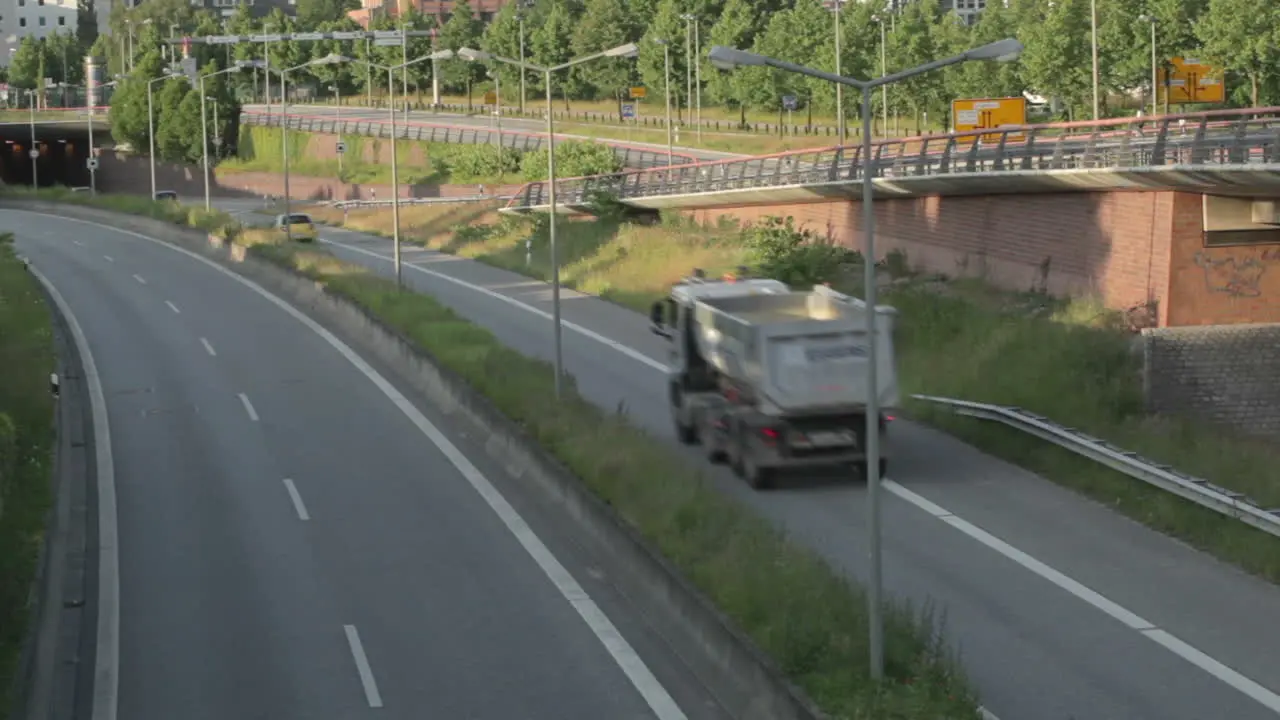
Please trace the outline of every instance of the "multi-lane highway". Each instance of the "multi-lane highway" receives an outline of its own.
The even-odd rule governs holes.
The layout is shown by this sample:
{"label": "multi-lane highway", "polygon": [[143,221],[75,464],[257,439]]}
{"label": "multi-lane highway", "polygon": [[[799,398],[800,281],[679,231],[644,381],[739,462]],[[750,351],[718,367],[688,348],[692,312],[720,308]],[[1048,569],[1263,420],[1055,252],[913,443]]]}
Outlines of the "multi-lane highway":
{"label": "multi-lane highway", "polygon": [[[110,454],[117,513],[104,521],[118,536],[118,574],[99,579],[108,589],[118,582],[118,642],[99,646],[95,690],[98,711],[118,704],[118,717],[132,720],[290,718],[607,718],[611,720],[718,720],[725,715],[607,581],[612,570],[583,548],[541,503],[504,483],[465,435],[441,421],[433,409],[401,394],[392,374],[381,372],[300,312],[207,260],[135,234],[52,215],[0,209],[0,226],[16,234],[19,249],[58,290],[82,333],[105,400]],[[118,696],[103,680],[118,674]]]}
{"label": "multi-lane highway", "polygon": [[[968,670],[980,688],[985,706],[1001,720],[1275,720],[1280,710],[1280,590],[1043,480],[923,426],[899,420],[890,430],[894,458],[884,512],[885,578],[891,593],[920,602],[932,599],[946,615],[946,635],[959,647]],[[665,342],[649,333],[644,317],[593,297],[565,293],[565,364],[588,399],[612,410],[622,402],[637,423],[675,443],[664,398]],[[405,253],[405,281],[436,297],[523,353],[550,358],[549,292],[540,282],[462,259],[413,248]],[[801,482],[767,493],[752,492],[727,471],[706,466],[718,488],[744,501],[854,577],[865,575],[865,489],[856,482]],[[391,272],[389,241],[326,227],[321,239],[338,256],[387,274]]]}

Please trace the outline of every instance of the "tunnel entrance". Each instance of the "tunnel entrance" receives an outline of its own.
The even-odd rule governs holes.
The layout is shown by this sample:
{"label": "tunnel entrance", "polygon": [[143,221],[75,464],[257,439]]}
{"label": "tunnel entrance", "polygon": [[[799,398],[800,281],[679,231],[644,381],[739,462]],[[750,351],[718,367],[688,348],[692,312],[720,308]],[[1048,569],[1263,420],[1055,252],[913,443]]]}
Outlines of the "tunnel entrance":
{"label": "tunnel entrance", "polygon": [[[35,141],[33,146],[31,126],[27,124],[0,124],[0,180],[9,185],[33,185],[33,176],[41,187],[65,186],[72,187],[88,186],[90,182],[86,161],[88,157],[88,132],[74,126],[58,125],[42,125],[37,123],[35,127]],[[31,155],[33,148],[37,152],[34,161]]]}

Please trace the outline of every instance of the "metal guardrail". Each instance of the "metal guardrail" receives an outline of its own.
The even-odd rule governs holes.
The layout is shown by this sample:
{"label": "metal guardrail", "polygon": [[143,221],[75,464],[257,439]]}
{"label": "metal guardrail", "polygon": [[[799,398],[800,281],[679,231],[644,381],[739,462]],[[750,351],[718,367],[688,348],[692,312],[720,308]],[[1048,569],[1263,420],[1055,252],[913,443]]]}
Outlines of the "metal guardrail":
{"label": "metal guardrail", "polygon": [[1105,441],[1017,407],[995,405],[924,395],[912,395],[916,399],[947,406],[960,415],[999,422],[1049,442],[1144,482],[1280,538],[1280,508],[1265,508],[1243,494],[1211,483],[1207,480],[1182,473],[1168,466],[1151,462],[1135,453],[1116,447]]}
{"label": "metal guardrail", "polygon": [[[498,137],[497,129],[478,126],[464,126],[408,121],[405,125],[397,122],[396,129],[399,138],[429,142],[460,144],[496,144]],[[390,137],[389,122],[367,119],[339,120],[335,117],[288,114],[288,128],[301,131],[331,134],[363,135],[375,137]],[[600,141],[611,147],[624,167],[631,168],[669,167],[667,151],[642,148],[606,141]],[[545,134],[505,129],[501,133],[503,146],[525,152],[544,151]],[[281,127],[281,119],[279,113],[244,112],[241,118],[251,125]],[[674,163],[692,163],[697,159],[687,154],[672,153]]]}
{"label": "metal guardrail", "polygon": [[[516,196],[508,195],[474,195],[472,196],[417,198],[400,198],[399,205],[419,205],[465,203],[508,200]],[[392,207],[393,201],[389,199],[383,200],[359,200],[329,201],[322,204],[339,209],[367,208],[376,207]]]}
{"label": "metal guardrail", "polygon": [[[865,172],[890,181],[926,177],[1059,170],[1212,166],[1280,163],[1280,107],[1112,120],[1010,127],[940,135],[886,140],[874,142],[868,162],[863,162],[861,146],[829,147],[739,159],[704,162],[557,181],[558,203],[579,204],[592,193],[604,192],[620,199],[708,193],[755,188],[844,184],[862,180]],[[526,184],[508,209],[545,207],[545,180]]]}

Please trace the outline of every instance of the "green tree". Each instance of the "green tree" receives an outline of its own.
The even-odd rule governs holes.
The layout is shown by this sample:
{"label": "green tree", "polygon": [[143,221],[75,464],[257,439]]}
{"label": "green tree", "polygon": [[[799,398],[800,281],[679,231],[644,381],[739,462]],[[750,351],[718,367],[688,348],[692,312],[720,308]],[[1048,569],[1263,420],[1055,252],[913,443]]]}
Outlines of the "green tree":
{"label": "green tree", "polygon": [[683,117],[680,110],[687,106],[686,71],[688,64],[685,49],[686,23],[680,17],[684,10],[680,0],[661,0],[643,38],[639,43],[640,47],[637,68],[644,86],[653,90],[657,98],[665,98],[667,79],[663,45],[660,41],[669,42],[670,78],[671,102],[677,117]]}
{"label": "green tree", "polygon": [[[457,0],[448,20],[441,29],[439,35],[439,48],[456,51],[464,47],[479,48],[483,35],[483,25],[475,17],[468,0]],[[466,92],[470,104],[473,84],[484,77],[484,68],[479,64],[459,59],[440,62],[441,79],[444,86],[454,91],[462,90]]]}
{"label": "green tree", "polygon": [[147,148],[148,141],[147,81],[160,76],[163,66],[162,58],[158,52],[151,52],[138,59],[136,69],[121,80],[111,98],[109,116],[112,136],[118,144],[126,144],[134,148]]}
{"label": "green tree", "polygon": [[[328,86],[337,87],[344,96],[348,96],[362,87],[366,73],[364,68],[354,63],[316,65],[311,72],[324,86],[324,94],[328,93]],[[311,43],[311,58],[318,59],[333,54],[354,57],[357,45],[362,46],[364,41],[356,41],[325,39]],[[328,33],[339,31],[353,31],[362,29],[357,23],[347,16],[337,21],[323,23],[317,27],[317,31]]]}
{"label": "green tree", "polygon": [[[575,56],[581,57],[620,46],[637,39],[640,30],[632,24],[631,17],[621,0],[587,0],[583,14],[576,24],[572,37],[571,47]],[[620,113],[625,90],[631,86],[637,75],[634,58],[602,58],[573,68],[572,75],[581,97],[613,97],[618,104]]]}
{"label": "green tree", "polygon": [[[180,115],[180,107],[188,95],[196,95],[185,78],[176,78],[160,82],[152,86],[152,100],[156,133],[155,144],[157,159],[173,162],[186,162],[190,153],[193,137],[197,146],[201,131],[200,127],[190,128]],[[145,149],[147,145],[143,145],[138,149]]]}
{"label": "green tree", "polygon": [[1248,81],[1250,102],[1255,107],[1260,106],[1261,91],[1267,82],[1274,79],[1280,71],[1280,5],[1273,2],[1259,3],[1254,0],[1210,0],[1207,11],[1197,27],[1197,34],[1203,44],[1203,54],[1229,71],[1240,73]]}
{"label": "green tree", "polygon": [[347,12],[360,6],[358,0],[297,0],[296,10],[297,20],[300,26],[312,30],[318,29],[323,24],[336,22],[347,17]]}
{"label": "green tree", "polygon": [[1091,81],[1090,13],[1089,0],[1024,0],[1026,7],[1021,15],[1019,35],[1025,47],[1021,57],[1024,80],[1034,92],[1066,103],[1073,118],[1076,111],[1087,107],[1091,99]]}
{"label": "green tree", "polygon": [[88,48],[92,47],[98,38],[98,21],[95,0],[78,0],[77,5],[76,33],[81,47]]}
{"label": "green tree", "polygon": [[44,49],[40,40],[30,35],[21,39],[18,47],[12,56],[9,66],[9,81],[12,86],[25,90],[38,88],[39,84]]}
{"label": "green tree", "polygon": [[[532,33],[531,44],[533,62],[544,67],[552,67],[571,60],[572,33],[574,18],[568,4],[563,0],[550,0],[552,4],[547,12],[543,23]],[[565,107],[568,110],[570,97],[564,76],[552,77],[553,95],[558,93],[564,99]]]}
{"label": "green tree", "polygon": [[[718,21],[711,28],[707,38],[707,46],[723,46],[743,49],[752,47],[759,25],[750,0],[727,0]],[[744,124],[748,96],[736,71],[722,72],[705,62],[702,69],[702,74],[707,87],[704,100],[740,109]]]}
{"label": "green tree", "polygon": [[[1019,97],[1025,88],[1021,75],[1021,66],[1020,62],[990,63],[967,62],[949,68],[944,78],[945,86],[951,99],[999,97]],[[958,54],[970,49],[1011,37],[1016,37],[1018,33],[1016,16],[999,1],[987,6],[976,25],[971,28],[970,32],[954,31],[949,36],[952,40],[946,54]]]}
{"label": "green tree", "polygon": [[[508,2],[503,5],[491,23],[486,27],[480,40],[482,49],[492,54],[511,59],[520,59],[520,27],[519,16],[521,8],[518,2]],[[489,73],[496,73],[506,97],[515,97],[519,94],[520,69],[505,63],[490,63]],[[536,73],[526,73],[526,91],[535,91],[541,87],[539,78],[535,86]]]}

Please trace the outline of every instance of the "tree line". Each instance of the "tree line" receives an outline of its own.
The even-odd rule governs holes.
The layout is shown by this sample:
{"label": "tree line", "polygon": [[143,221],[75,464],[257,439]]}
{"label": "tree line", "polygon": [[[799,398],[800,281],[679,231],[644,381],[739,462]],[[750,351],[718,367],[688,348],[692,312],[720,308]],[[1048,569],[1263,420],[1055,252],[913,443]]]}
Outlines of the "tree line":
{"label": "tree line", "polygon": [[[553,79],[553,96],[568,107],[574,100],[624,99],[632,86],[643,85],[659,103],[667,83],[661,39],[670,42],[670,88],[676,108],[689,108],[687,45],[696,22],[701,51],[701,102],[747,111],[777,111],[788,94],[809,110],[834,114],[836,98],[831,84],[761,67],[721,73],[705,59],[711,45],[729,45],[829,71],[835,70],[835,17],[829,0],[540,0],[513,0],[486,23],[477,17],[467,0],[459,0],[444,24],[411,8],[402,18],[376,13],[368,30],[437,30],[436,37],[409,37],[407,50],[355,41],[280,41],[266,48],[273,68],[293,67],[334,52],[389,66],[440,49],[480,48],[504,57],[519,57],[522,26],[526,59],[544,67],[634,41],[640,46],[639,59],[602,59],[559,74]],[[969,63],[914,78],[892,87],[887,97],[891,114],[947,116],[952,98],[1012,97],[1028,92],[1058,100],[1066,119],[1088,119],[1092,101],[1091,0],[993,0],[972,26],[940,7],[939,0],[914,0],[894,13],[877,0],[844,3],[840,12],[841,70],[846,75],[866,78],[911,67],[1005,37],[1018,37],[1026,47],[1019,61],[1003,64]],[[1140,94],[1149,86],[1151,70],[1151,22],[1155,22],[1158,57],[1193,56],[1227,68],[1228,106],[1280,104],[1280,3],[1261,0],[1096,0],[1102,114],[1127,112],[1113,99]],[[364,30],[346,15],[352,0],[299,0],[296,18],[277,11],[257,20],[244,3],[225,21],[182,0],[150,0],[131,9],[117,3],[110,34],[97,38],[93,53],[108,59],[112,73],[127,73],[116,97],[119,104],[133,104],[143,81],[156,77],[169,51],[165,38],[174,32],[193,36]],[[499,80],[505,104],[519,97],[519,70],[508,65],[449,60],[438,63],[442,91],[470,96]],[[290,82],[326,95],[331,87],[346,95],[386,91],[387,74],[353,63],[318,66],[297,72]],[[265,55],[263,43],[192,46],[192,54],[210,71]],[[259,74],[244,72],[218,78],[228,109],[266,85]],[[407,69],[407,83],[420,99],[431,90],[433,63],[423,62]],[[121,139],[134,140],[136,108],[122,114]],[[543,79],[538,73],[525,73],[528,97],[541,98]],[[855,107],[857,93],[846,93],[847,111]],[[878,113],[884,96],[872,98]]]}

